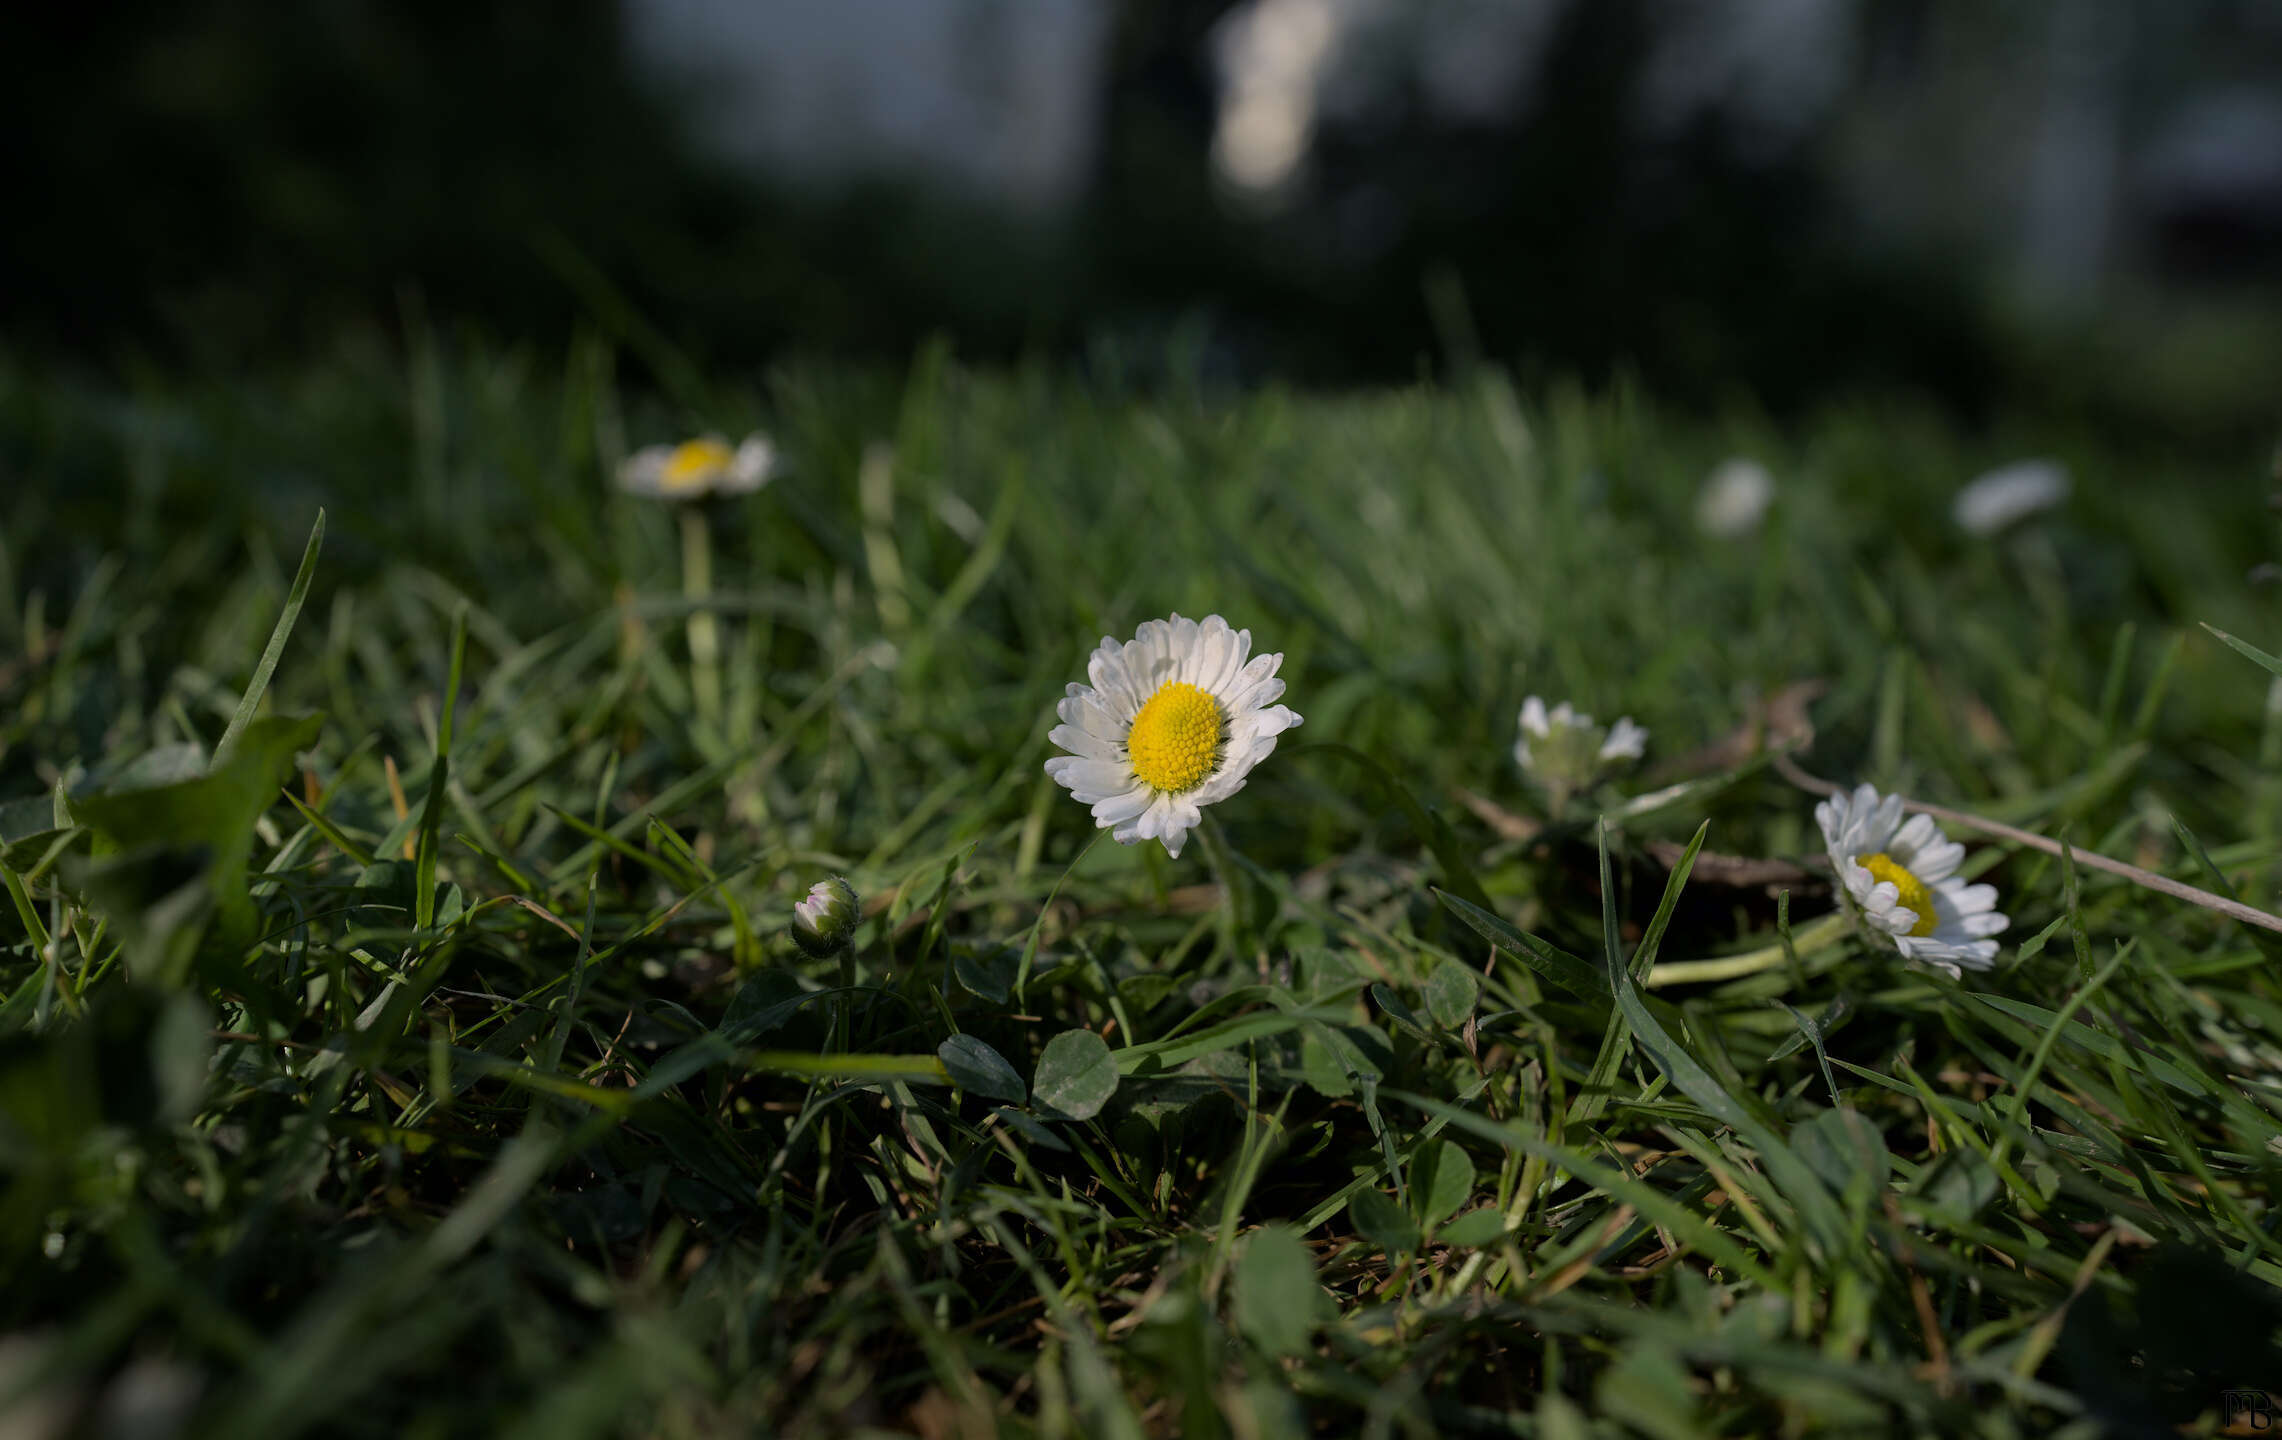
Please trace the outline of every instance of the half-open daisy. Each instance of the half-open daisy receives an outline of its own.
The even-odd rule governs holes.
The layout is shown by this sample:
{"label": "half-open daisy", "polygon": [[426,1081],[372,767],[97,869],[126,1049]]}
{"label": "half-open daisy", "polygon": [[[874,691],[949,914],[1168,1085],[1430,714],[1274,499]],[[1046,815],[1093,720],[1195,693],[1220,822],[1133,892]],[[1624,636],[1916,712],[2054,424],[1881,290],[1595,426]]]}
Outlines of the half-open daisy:
{"label": "half-open daisy", "polygon": [[1205,807],[1241,790],[1251,769],[1273,751],[1278,734],[1300,725],[1302,717],[1276,702],[1286,686],[1276,675],[1282,654],[1252,655],[1249,630],[1234,630],[1216,613],[1199,622],[1176,615],[1143,623],[1129,642],[1106,636],[1088,661],[1090,685],[1070,683],[1049,739],[1070,754],[1047,759],[1044,769],[1124,845],[1155,838],[1176,858]]}
{"label": "half-open daisy", "polygon": [[1519,717],[1514,759],[1526,771],[1536,775],[1550,767],[1558,767],[1565,776],[1583,780],[1603,766],[1626,760],[1638,760],[1644,752],[1648,731],[1623,716],[1604,732],[1589,714],[1578,713],[1566,700],[1548,710],[1540,696],[1527,696]]}
{"label": "half-open daisy", "polygon": [[1513,754],[1517,765],[1546,792],[1550,808],[1557,818],[1572,795],[1589,789],[1608,769],[1637,760],[1643,755],[1649,732],[1624,716],[1605,730],[1565,701],[1548,710],[1540,696],[1528,696],[1518,718],[1518,732]]}
{"label": "half-open daisy", "polygon": [[1818,803],[1815,811],[1833,866],[1869,930],[1888,938],[1905,958],[1960,977],[1962,969],[1988,969],[1999,947],[1993,937],[2008,928],[2008,917],[1996,910],[1997,890],[1989,884],[1966,884],[1956,873],[1965,847],[1943,836],[1929,816],[1904,817],[1901,797],[1885,796],[1866,784]]}
{"label": "half-open daisy", "polygon": [[714,496],[745,494],[758,490],[775,475],[774,444],[765,436],[754,432],[734,448],[719,436],[704,436],[677,444],[648,446],[627,457],[618,471],[619,488],[638,495],[678,500],[696,500]]}

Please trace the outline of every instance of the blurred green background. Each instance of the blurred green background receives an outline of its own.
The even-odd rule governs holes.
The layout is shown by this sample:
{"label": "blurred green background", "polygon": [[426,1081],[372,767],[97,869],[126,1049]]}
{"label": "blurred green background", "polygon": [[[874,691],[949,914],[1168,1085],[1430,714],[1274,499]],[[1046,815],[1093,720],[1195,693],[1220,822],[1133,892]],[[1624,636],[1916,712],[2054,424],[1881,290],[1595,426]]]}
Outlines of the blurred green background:
{"label": "blurred green background", "polygon": [[1781,414],[1850,394],[1904,390],[1975,426],[2016,413],[2239,458],[2270,441],[2282,365],[2282,17],[2259,0],[2102,0],[1995,7],[1944,0],[1423,0],[851,0],[843,5],[730,6],[703,0],[129,4],[22,9],[0,24],[11,221],[0,234],[11,350],[121,372],[289,365],[358,332],[391,346],[427,322],[559,345],[589,326],[638,346],[669,342],[702,367],[758,367],[793,354],[902,364],[924,337],[947,333],[967,360],[1053,359],[1116,382],[1397,382],[1486,358],[1532,376],[1640,374],[1660,397],[1699,407],[1760,403]]}

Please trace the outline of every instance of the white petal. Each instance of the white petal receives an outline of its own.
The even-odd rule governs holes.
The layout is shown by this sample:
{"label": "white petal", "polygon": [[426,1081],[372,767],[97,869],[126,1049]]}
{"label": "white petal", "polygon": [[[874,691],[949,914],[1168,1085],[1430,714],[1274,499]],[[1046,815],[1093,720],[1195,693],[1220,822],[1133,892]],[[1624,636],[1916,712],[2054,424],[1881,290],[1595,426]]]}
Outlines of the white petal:
{"label": "white petal", "polygon": [[1184,661],[1182,679],[1217,697],[1223,693],[1228,675],[1233,670],[1234,637],[1224,619],[1216,614],[1206,617],[1198,626],[1194,641]]}
{"label": "white petal", "polygon": [[1867,904],[1878,884],[1874,875],[1865,868],[1854,864],[1845,856],[1834,856],[1837,872],[1844,883],[1849,894],[1858,904]]}
{"label": "white petal", "polygon": [[[1251,656],[1252,638],[1249,629],[1233,630],[1230,639],[1230,659],[1228,675],[1224,683],[1232,686],[1235,682],[1235,677],[1242,674],[1247,667]],[[1272,662],[1268,668],[1272,672],[1276,665]],[[1280,661],[1280,655],[1274,658]]]}
{"label": "white petal", "polygon": [[1217,696],[1231,710],[1251,708],[1274,701],[1284,692],[1285,684],[1275,675],[1282,658],[1280,652],[1253,657]]}
{"label": "white petal", "polygon": [[1088,661],[1088,675],[1093,687],[1104,701],[1129,719],[1146,697],[1137,693],[1137,686],[1127,664],[1126,647],[1106,636]]}
{"label": "white petal", "polygon": [[1049,733],[1048,741],[1073,754],[1096,760],[1118,760],[1123,758],[1124,746],[1120,743],[1075,727],[1065,724],[1054,727]]}
{"label": "white petal", "polygon": [[1959,944],[1948,943],[1935,938],[1905,938],[1896,942],[1903,954],[1913,961],[1946,971],[1954,978],[1959,978],[1959,967],[1979,970],[1988,968],[1993,964],[1997,947],[1993,940],[1980,940]]}
{"label": "white petal", "polygon": [[1922,813],[1911,817],[1896,830],[1889,843],[1890,851],[1899,862],[1924,878],[1914,862],[1915,857],[1921,849],[1936,843],[1939,837],[1932,818]]}
{"label": "white petal", "polygon": [[1176,815],[1170,795],[1153,792],[1145,808],[1135,822],[1135,833],[1138,839],[1162,839],[1168,827],[1176,823]]}
{"label": "white petal", "polygon": [[1539,739],[1547,738],[1550,734],[1550,725],[1545,705],[1540,697],[1533,695],[1526,698],[1519,716],[1519,724],[1522,732]]}
{"label": "white petal", "polygon": [[620,487],[628,492],[648,496],[658,496],[666,493],[663,479],[666,466],[673,452],[673,446],[647,446],[628,456],[620,465],[617,476]]}
{"label": "white petal", "polygon": [[1959,843],[1942,839],[1919,851],[1904,862],[1907,866],[1923,883],[1935,885],[1952,877],[1964,858],[1965,848]]}
{"label": "white petal", "polygon": [[1969,885],[1952,882],[1939,888],[1938,893],[1957,914],[1971,914],[1992,911],[1998,898],[1996,888],[1988,883]]}
{"label": "white petal", "polygon": [[1303,717],[1287,707],[1278,705],[1270,708],[1254,712],[1251,718],[1255,734],[1271,738],[1287,730],[1299,727],[1303,722]]}
{"label": "white petal", "polygon": [[1878,799],[1866,827],[1865,842],[1874,844],[1875,850],[1888,851],[1892,842],[1891,838],[1896,832],[1904,813],[1900,795],[1887,795]]}
{"label": "white petal", "polygon": [[1173,626],[1167,621],[1151,620],[1139,625],[1134,639],[1125,645],[1123,655],[1126,669],[1131,679],[1136,708],[1156,693],[1166,680],[1173,678],[1174,664],[1170,642]]}
{"label": "white petal", "polygon": [[1074,717],[1064,711],[1064,718],[1090,734],[1122,746],[1128,743],[1132,721],[1131,715],[1123,715],[1097,697],[1090,696],[1076,703]]}
{"label": "white petal", "polygon": [[1639,759],[1644,753],[1648,732],[1627,717],[1619,717],[1598,752],[1598,758],[1605,762],[1617,759]]}
{"label": "white petal", "polygon": [[747,436],[737,448],[719,486],[724,493],[751,493],[766,484],[776,473],[774,444],[764,435],[756,432]]}
{"label": "white petal", "polygon": [[1071,790],[1073,798],[1088,804],[1125,792],[1136,783],[1136,777],[1128,764],[1122,762],[1081,759],[1074,759],[1055,776],[1056,781]]}
{"label": "white petal", "polygon": [[1157,795],[1146,784],[1137,784],[1131,789],[1102,799],[1092,805],[1092,812],[1098,824],[1109,826],[1120,825],[1141,816],[1151,808]]}
{"label": "white petal", "polygon": [[1814,816],[1823,835],[1826,847],[1836,847],[1845,823],[1845,803],[1842,798],[1834,797],[1820,802],[1814,808]]}
{"label": "white petal", "polygon": [[1222,701],[1231,716],[1256,711],[1280,698],[1285,693],[1286,685],[1282,679],[1271,676],[1240,691],[1234,702]]}

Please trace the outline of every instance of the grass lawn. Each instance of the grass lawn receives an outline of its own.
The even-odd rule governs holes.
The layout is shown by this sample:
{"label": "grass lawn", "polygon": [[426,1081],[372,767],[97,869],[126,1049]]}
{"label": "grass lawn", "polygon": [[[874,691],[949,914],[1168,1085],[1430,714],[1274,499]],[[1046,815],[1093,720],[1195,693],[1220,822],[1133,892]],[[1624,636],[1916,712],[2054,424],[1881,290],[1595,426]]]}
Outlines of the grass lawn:
{"label": "grass lawn", "polygon": [[[2277,552],[2261,469],[2117,453],[2084,434],[1962,433],[1896,402],[1790,421],[1669,415],[1634,393],[1468,383],[1351,396],[1118,391],[1045,373],[975,374],[929,352],[901,376],[801,369],[734,383],[583,342],[564,355],[437,340],[400,359],[354,344],[296,374],[90,383],[0,361],[0,1311],[0,1399],[34,1434],[361,1435],[1608,1435],[2213,1433],[2282,1392],[2282,1007],[2276,935],[2024,844],[1950,826],[2011,920],[1994,968],[1952,980],[1845,926],[1803,773],[1900,792],[2272,907],[2282,815],[2282,687],[2203,625],[2282,649],[2273,593],[2246,577]],[[1304,719],[1174,857],[1114,843],[1045,772],[1055,705],[1100,640],[1173,612],[1249,627]],[[610,474],[635,445],[758,427],[776,435],[788,468],[768,489],[692,513],[613,491]],[[1515,764],[1516,715],[1529,694],[1647,727],[1647,754],[1554,798]],[[1949,500],[1980,469],[2039,452],[2071,467],[2075,497],[1994,537],[1961,534]],[[1779,492],[1756,535],[1710,539],[1693,522],[1699,479],[1731,453],[1764,460]],[[811,960],[788,933],[795,900],[836,873],[863,897],[852,948]],[[1654,967],[1756,953],[1725,980]]]}

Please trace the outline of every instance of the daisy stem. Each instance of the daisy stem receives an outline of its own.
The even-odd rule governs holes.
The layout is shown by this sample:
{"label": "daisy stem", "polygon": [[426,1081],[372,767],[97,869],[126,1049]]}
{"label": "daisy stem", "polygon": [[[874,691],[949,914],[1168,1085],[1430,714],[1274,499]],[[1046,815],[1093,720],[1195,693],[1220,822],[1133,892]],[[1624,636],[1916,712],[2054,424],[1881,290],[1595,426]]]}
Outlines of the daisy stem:
{"label": "daisy stem", "polygon": [[915,1083],[950,1084],[949,1076],[937,1056],[918,1054],[816,1054],[781,1051],[756,1051],[744,1057],[744,1065],[751,1071],[824,1079],[877,1080],[902,1080]]}
{"label": "daisy stem", "polygon": [[702,503],[690,503],[679,506],[684,594],[691,605],[686,625],[692,665],[692,692],[698,716],[708,732],[717,733],[721,714],[719,635],[717,618],[711,609],[712,579],[710,524]]}
{"label": "daisy stem", "polygon": [[1242,878],[1224,833],[1214,817],[1207,811],[1201,817],[1197,832],[1203,841],[1207,860],[1222,889],[1223,903],[1221,910],[1223,939],[1232,955],[1242,954],[1241,937],[1244,928]]}
{"label": "daisy stem", "polygon": [[[837,958],[840,984],[846,995],[846,1002],[836,1018],[845,1029],[838,1038],[848,1049],[853,1047],[856,1027],[855,1000],[858,983],[856,964],[855,946],[851,943],[844,947]],[[828,1049],[837,1047],[829,1044]]]}
{"label": "daisy stem", "polygon": [[[1780,943],[1734,956],[1700,960],[1670,962],[1652,966],[1643,983],[1648,987],[1739,978],[1770,970],[1785,963],[1786,948]],[[1850,919],[1842,909],[1822,918],[1793,933],[1791,951],[1802,956],[1828,947],[1849,933]]]}

